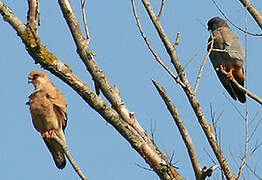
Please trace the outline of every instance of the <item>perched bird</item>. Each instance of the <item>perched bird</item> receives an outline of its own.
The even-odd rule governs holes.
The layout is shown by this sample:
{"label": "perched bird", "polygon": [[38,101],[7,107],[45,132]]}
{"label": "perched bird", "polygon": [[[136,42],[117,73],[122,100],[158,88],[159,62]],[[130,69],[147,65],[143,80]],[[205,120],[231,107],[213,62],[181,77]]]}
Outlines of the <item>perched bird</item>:
{"label": "perched bird", "polygon": [[234,100],[238,100],[242,103],[246,103],[246,97],[245,92],[241,91],[231,80],[234,79],[242,86],[244,86],[244,77],[243,66],[245,58],[245,54],[243,49],[239,38],[235,32],[227,25],[226,21],[218,17],[214,17],[208,21],[208,29],[212,34],[208,40],[209,44],[207,51],[209,51],[211,47],[212,35],[214,39],[213,45],[213,49],[209,56],[215,70],[220,67],[226,71],[228,75],[226,75],[220,71],[216,71],[217,74],[222,84]]}
{"label": "perched bird", "polygon": [[65,167],[66,163],[64,152],[62,148],[58,142],[52,138],[54,132],[66,145],[66,139],[64,134],[64,130],[67,124],[67,105],[66,100],[62,93],[57,89],[44,72],[40,71],[34,71],[29,74],[28,78],[28,82],[33,84],[35,88],[34,92],[29,96],[29,102],[26,104],[30,105],[30,110],[32,118],[33,124],[36,130],[40,132],[44,141],[52,155],[56,165],[59,169],[63,169]]}

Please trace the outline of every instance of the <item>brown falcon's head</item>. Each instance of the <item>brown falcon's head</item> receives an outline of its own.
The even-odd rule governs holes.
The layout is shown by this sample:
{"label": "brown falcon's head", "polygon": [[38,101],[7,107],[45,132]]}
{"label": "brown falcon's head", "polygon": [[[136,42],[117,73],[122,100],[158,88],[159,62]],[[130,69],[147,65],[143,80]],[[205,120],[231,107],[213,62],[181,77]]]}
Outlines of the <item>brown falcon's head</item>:
{"label": "brown falcon's head", "polygon": [[218,28],[223,27],[229,27],[226,22],[226,21],[218,17],[215,17],[211,19],[208,21],[208,30],[214,31],[215,30]]}
{"label": "brown falcon's head", "polygon": [[28,79],[28,83],[32,83],[34,85],[35,89],[40,89],[44,87],[46,85],[44,84],[50,81],[46,73],[45,73],[41,71],[33,71],[29,74]]}

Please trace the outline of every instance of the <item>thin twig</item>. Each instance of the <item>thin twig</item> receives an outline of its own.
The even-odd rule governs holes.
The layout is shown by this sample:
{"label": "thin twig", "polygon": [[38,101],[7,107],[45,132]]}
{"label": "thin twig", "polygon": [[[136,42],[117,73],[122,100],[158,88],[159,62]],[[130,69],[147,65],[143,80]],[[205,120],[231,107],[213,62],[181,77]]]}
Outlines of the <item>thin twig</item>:
{"label": "thin twig", "polygon": [[262,176],[259,176],[256,172],[256,170],[253,170],[247,163],[246,165],[249,170],[250,171],[260,180],[262,180]]}
{"label": "thin twig", "polygon": [[200,80],[202,73],[202,72],[204,68],[205,63],[207,59],[212,51],[213,50],[214,38],[212,34],[213,33],[210,33],[212,38],[212,40],[208,43],[208,46],[210,42],[210,44],[211,48],[209,50],[202,63],[197,77],[195,85],[193,92],[193,94],[196,94],[197,92],[197,90],[199,86]]}
{"label": "thin twig", "polygon": [[252,139],[259,125],[261,124],[262,118],[260,118],[256,125],[249,138],[249,141]]}
{"label": "thin twig", "polygon": [[257,144],[257,142],[255,146],[249,155],[243,158],[242,157],[242,162],[240,167],[239,170],[238,177],[237,175],[236,179],[239,179],[241,174],[243,170],[243,167],[246,166],[246,165],[248,161],[258,149],[262,144],[262,143]]}
{"label": "thin twig", "polygon": [[[210,154],[204,147],[203,150],[204,150],[206,154],[215,165],[216,163],[216,162]],[[220,167],[220,169],[221,169],[221,168]]]}
{"label": "thin twig", "polygon": [[72,156],[66,144],[64,144],[62,140],[54,133],[51,135],[53,135],[53,139],[54,139],[60,144],[63,149],[65,154],[66,154],[67,157],[74,169],[80,177],[83,180],[88,180],[85,176],[83,172],[82,172],[80,168],[75,161]]}
{"label": "thin twig", "polygon": [[150,51],[153,55],[158,63],[169,73],[174,80],[182,86],[185,87],[185,86],[178,78],[165,64],[157,54],[152,47],[149,42],[143,30],[138,16],[136,10],[136,8],[134,0],[131,0],[133,9],[133,13],[135,17],[137,24],[138,27],[141,35],[145,41],[147,46],[148,47]]}
{"label": "thin twig", "polygon": [[153,120],[150,121],[150,127],[151,137],[154,141],[154,136],[156,129],[156,123],[153,122]]}
{"label": "thin twig", "polygon": [[175,50],[179,44],[181,36],[180,32],[178,32],[176,38],[176,40],[173,46],[174,48]]}
{"label": "thin twig", "polygon": [[235,153],[234,155],[230,148],[229,147],[229,152],[231,156],[232,160],[233,158],[233,162],[234,162],[236,167],[239,167],[240,166],[238,162],[235,157]]}
{"label": "thin twig", "polygon": [[223,109],[215,120],[215,113],[213,113],[212,106],[210,103],[210,111],[212,124],[214,131],[216,139],[218,140],[217,126],[218,122],[220,119],[224,111]]}
{"label": "thin twig", "polygon": [[250,35],[257,36],[262,36],[262,33],[253,33],[249,32],[238,26],[229,19],[228,17],[218,5],[215,0],[211,0],[217,8],[222,15],[235,27],[241,31]]}
{"label": "thin twig", "polygon": [[234,104],[232,98],[228,97],[226,93],[223,93],[223,94],[229,102],[234,108],[236,110],[243,120],[246,118],[244,116],[236,105],[235,102]]}
{"label": "thin twig", "polygon": [[189,64],[193,61],[195,57],[199,55],[200,53],[201,52],[208,47],[207,46],[205,43],[205,45],[198,49],[196,53],[191,57],[190,57],[189,61],[188,59],[184,66],[184,68],[188,68],[186,67],[189,66]]}
{"label": "thin twig", "polygon": [[161,6],[158,16],[157,16],[159,20],[161,18],[164,8],[165,0],[162,0],[161,5]]}
{"label": "thin twig", "polygon": [[86,16],[85,8],[85,4],[86,0],[81,0],[81,5],[83,20],[85,28],[87,42],[87,46],[88,46],[91,40],[90,34],[88,28]]}
{"label": "thin twig", "polygon": [[207,167],[204,167],[202,170],[202,177],[200,177],[204,180],[207,178],[205,177],[210,177],[212,175],[213,171],[217,169],[219,166],[217,165],[213,165],[215,166],[211,166],[211,167],[207,169]]}
{"label": "thin twig", "polygon": [[141,168],[148,171],[153,171],[151,172],[155,171],[151,168],[148,168],[141,165],[137,163],[134,164]]}
{"label": "thin twig", "polygon": [[257,118],[259,114],[262,110],[262,107],[259,107],[259,108],[252,119],[249,123],[249,125],[250,127]]}
{"label": "thin twig", "polygon": [[240,177],[242,173],[247,161],[248,147],[249,138],[248,137],[248,118],[245,118],[245,141],[244,154],[242,158],[242,160],[241,165],[240,165],[238,174],[236,178],[236,180],[238,180]]}

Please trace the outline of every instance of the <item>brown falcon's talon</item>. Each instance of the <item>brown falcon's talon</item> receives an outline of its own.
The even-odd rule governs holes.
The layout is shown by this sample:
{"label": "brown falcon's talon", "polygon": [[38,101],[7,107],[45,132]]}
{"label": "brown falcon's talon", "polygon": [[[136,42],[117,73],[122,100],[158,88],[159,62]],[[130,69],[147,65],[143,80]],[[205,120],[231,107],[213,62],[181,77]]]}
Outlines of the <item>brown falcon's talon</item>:
{"label": "brown falcon's talon", "polygon": [[42,134],[42,138],[46,138],[44,137],[49,138],[50,138],[49,135],[48,131]]}
{"label": "brown falcon's talon", "polygon": [[53,138],[53,136],[54,132],[57,136],[58,134],[58,133],[55,129],[53,130],[48,131],[43,134],[42,133],[42,138],[46,137],[47,138]]}
{"label": "brown falcon's talon", "polygon": [[227,77],[231,80],[235,79],[234,78],[232,71],[232,69],[228,72],[227,73]]}

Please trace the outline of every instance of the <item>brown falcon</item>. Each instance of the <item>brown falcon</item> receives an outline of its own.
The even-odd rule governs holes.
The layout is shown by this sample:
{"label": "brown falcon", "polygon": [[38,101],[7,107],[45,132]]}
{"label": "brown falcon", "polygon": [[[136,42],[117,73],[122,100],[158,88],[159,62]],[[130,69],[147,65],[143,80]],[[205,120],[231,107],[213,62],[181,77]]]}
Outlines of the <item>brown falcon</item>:
{"label": "brown falcon", "polygon": [[28,104],[30,105],[30,110],[34,126],[36,130],[40,132],[44,141],[52,155],[56,165],[59,169],[63,169],[65,167],[66,163],[64,152],[62,148],[58,142],[52,138],[54,132],[66,145],[66,138],[65,140],[64,130],[66,126],[67,122],[67,105],[66,100],[62,93],[57,89],[44,72],[40,71],[34,71],[29,74],[28,78],[28,82],[33,84],[35,88],[34,92],[29,96],[29,100]]}
{"label": "brown falcon", "polygon": [[245,58],[245,54],[243,49],[239,38],[235,32],[227,25],[226,21],[218,17],[214,17],[208,21],[208,30],[210,30],[212,34],[207,42],[209,42],[208,51],[210,50],[212,37],[212,35],[214,39],[213,48],[209,56],[215,70],[221,67],[227,72],[227,76],[220,71],[216,71],[217,74],[222,84],[234,100],[238,100],[242,103],[246,103],[246,97],[245,92],[241,91],[230,79],[234,79],[242,86],[244,86],[244,77],[243,66]]}

